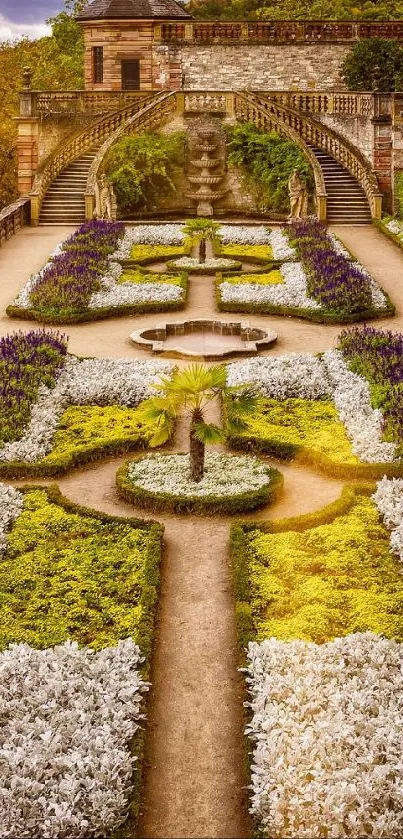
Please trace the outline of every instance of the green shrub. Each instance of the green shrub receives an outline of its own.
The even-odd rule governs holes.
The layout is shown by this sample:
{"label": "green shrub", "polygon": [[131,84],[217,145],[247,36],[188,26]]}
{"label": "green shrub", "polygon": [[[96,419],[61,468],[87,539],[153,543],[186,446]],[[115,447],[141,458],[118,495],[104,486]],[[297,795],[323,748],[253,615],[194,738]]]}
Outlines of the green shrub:
{"label": "green shrub", "polygon": [[35,647],[44,648],[62,643],[69,638],[98,649],[117,644],[119,639],[132,636],[146,655],[150,655],[154,614],[158,593],[162,527],[154,522],[116,518],[80,508],[64,499],[56,488],[24,488],[24,508],[8,535],[8,547],[0,565],[0,645],[2,649],[10,643],[28,643]]}
{"label": "green shrub", "polygon": [[341,74],[348,88],[355,91],[361,90],[370,91],[374,90],[389,91],[400,90],[403,79],[403,49],[397,40],[385,38],[365,38],[356,42],[346,56],[342,64]]}
{"label": "green shrub", "polygon": [[260,130],[252,123],[246,123],[232,126],[228,129],[228,162],[233,165],[239,167],[244,174],[248,188],[252,191],[259,205],[268,207],[277,212],[289,213],[289,205],[288,180],[294,169],[298,171],[306,182],[308,189],[312,190],[314,185],[313,174],[310,166],[299,147],[294,143],[281,137],[274,132],[266,133]]}
{"label": "green shrub", "polygon": [[153,210],[161,198],[175,192],[175,176],[184,164],[184,132],[176,132],[168,135],[150,132],[143,132],[135,135],[124,137],[111,147],[105,159],[105,170],[115,189],[119,211],[123,213],[140,209]]}

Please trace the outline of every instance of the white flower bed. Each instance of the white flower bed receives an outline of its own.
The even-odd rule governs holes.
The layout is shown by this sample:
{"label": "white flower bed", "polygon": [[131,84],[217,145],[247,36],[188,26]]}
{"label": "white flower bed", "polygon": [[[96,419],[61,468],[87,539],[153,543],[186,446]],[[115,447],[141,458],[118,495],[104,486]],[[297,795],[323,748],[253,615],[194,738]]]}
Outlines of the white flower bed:
{"label": "white flower bed", "polygon": [[198,484],[192,481],[190,475],[189,454],[166,455],[162,454],[152,454],[130,464],[128,470],[128,477],[137,486],[154,494],[168,494],[177,496],[202,498],[208,496],[232,497],[267,486],[271,480],[269,468],[255,457],[235,456],[207,451],[205,459],[205,470],[203,478]]}
{"label": "white flower bed", "polygon": [[393,443],[382,441],[382,412],[378,409],[373,409],[371,405],[370,390],[368,382],[362,377],[350,371],[340,350],[332,350],[325,353],[323,357],[332,385],[333,397],[340,419],[344,424],[355,455],[365,462],[392,462],[396,457],[397,446]]}
{"label": "white flower bed", "polygon": [[256,245],[270,245],[270,231],[265,225],[248,226],[235,224],[231,225],[222,224],[218,231],[218,236],[223,244]]}
{"label": "white flower bed", "polygon": [[227,364],[227,386],[237,386],[251,384],[256,385],[263,397],[282,400],[289,398],[317,399],[331,397],[332,389],[326,367],[320,358],[311,354],[300,354],[293,353],[277,357],[269,357],[251,358]]}
{"label": "white flower bed", "polygon": [[125,359],[90,359],[82,361],[68,356],[63,370],[56,381],[55,387],[51,390],[43,385],[38,389],[38,399],[32,408],[30,421],[22,437],[18,440],[6,443],[0,450],[0,461],[17,461],[34,462],[43,458],[51,451],[53,438],[62,414],[70,404],[119,404],[134,407],[150,395],[155,395],[154,384],[158,383],[160,375],[169,375],[173,369],[171,362],[150,360],[138,362]]}
{"label": "white flower bed", "polygon": [[13,487],[0,482],[0,559],[7,548],[7,534],[12,524],[19,516],[23,508],[23,494]]}
{"label": "white flower bed", "polygon": [[318,310],[322,308],[319,303],[307,295],[307,280],[305,272],[301,263],[285,263],[279,269],[285,283],[275,284],[241,283],[235,284],[224,281],[219,286],[222,301],[226,303],[267,304]]}
{"label": "white flower bed", "polygon": [[248,680],[253,718],[246,730],[254,743],[251,810],[270,837],[281,839],[285,837],[391,837],[397,839],[403,835],[403,811],[401,791],[403,782],[403,645],[368,632],[348,636],[320,646],[302,641],[283,642],[273,638],[249,645]]}
{"label": "white flower bed", "polygon": [[204,270],[202,269],[211,270],[229,270],[237,268],[239,266],[239,262],[234,261],[228,258],[206,258],[205,262],[201,264],[197,258],[184,256],[174,260],[173,267],[176,269],[191,270]]}
{"label": "white flower bed", "polygon": [[270,233],[269,243],[273,251],[273,255],[274,259],[296,259],[297,255],[296,249],[290,246],[288,237],[279,229],[273,229]]}
{"label": "white flower bed", "polygon": [[130,741],[141,723],[140,705],[147,686],[142,680],[139,671],[142,660],[139,648],[130,639],[96,653],[70,642],[45,650],[35,650],[25,644],[13,645],[0,654],[0,702],[2,722],[0,745],[1,782],[0,787],[0,836],[9,839],[96,837],[104,837],[117,828],[127,815],[135,759],[130,750]]}
{"label": "white flower bed", "polygon": [[120,240],[117,251],[113,255],[114,260],[130,259],[132,247],[137,244],[148,244],[182,246],[185,240],[185,235],[182,229],[184,225],[178,224],[164,224],[152,225],[143,224],[133,227],[126,227],[123,237]]}
{"label": "white flower bed", "polygon": [[122,305],[132,305],[150,302],[157,302],[161,303],[181,301],[183,298],[183,290],[180,286],[172,284],[155,282],[151,283],[126,283],[120,284],[116,283],[108,284],[104,276],[101,281],[103,288],[91,296],[88,306],[92,309],[111,307]]}
{"label": "white flower bed", "polygon": [[377,507],[383,518],[385,526],[391,531],[390,540],[390,546],[393,553],[397,554],[403,564],[403,479],[389,479],[385,476],[377,485],[376,491],[372,497]]}

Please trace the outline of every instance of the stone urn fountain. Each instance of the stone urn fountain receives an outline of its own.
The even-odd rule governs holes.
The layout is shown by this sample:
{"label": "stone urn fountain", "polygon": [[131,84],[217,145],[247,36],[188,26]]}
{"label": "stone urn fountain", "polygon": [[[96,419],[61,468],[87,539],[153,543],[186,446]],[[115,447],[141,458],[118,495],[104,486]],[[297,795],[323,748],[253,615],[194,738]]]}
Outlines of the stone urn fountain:
{"label": "stone urn fountain", "polygon": [[188,197],[197,202],[196,212],[197,216],[206,217],[213,217],[213,202],[218,200],[226,194],[227,190],[217,188],[226,175],[222,170],[222,162],[216,155],[219,145],[216,133],[212,128],[198,127],[197,132],[197,139],[191,150],[189,163],[197,172],[187,175],[188,179],[195,187],[194,191],[187,193]]}

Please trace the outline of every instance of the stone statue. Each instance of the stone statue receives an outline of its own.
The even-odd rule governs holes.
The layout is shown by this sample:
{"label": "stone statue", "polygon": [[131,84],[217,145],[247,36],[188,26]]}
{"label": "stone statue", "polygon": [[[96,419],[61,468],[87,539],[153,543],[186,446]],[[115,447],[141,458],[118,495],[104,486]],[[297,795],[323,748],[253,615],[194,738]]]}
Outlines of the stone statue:
{"label": "stone statue", "polygon": [[308,195],[306,185],[296,168],[295,168],[288,181],[288,187],[290,202],[290,212],[289,219],[298,219],[306,217],[308,213]]}
{"label": "stone statue", "polygon": [[116,220],[116,198],[114,192],[112,183],[107,178],[105,174],[102,174],[96,183],[95,192],[95,197],[96,203],[94,213],[94,217],[102,219]]}

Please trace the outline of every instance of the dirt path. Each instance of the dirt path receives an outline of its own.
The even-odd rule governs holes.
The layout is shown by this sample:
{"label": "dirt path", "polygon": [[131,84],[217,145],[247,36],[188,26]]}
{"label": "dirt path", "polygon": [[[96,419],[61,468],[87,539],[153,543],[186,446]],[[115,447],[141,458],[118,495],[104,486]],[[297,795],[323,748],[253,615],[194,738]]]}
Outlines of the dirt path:
{"label": "dirt path", "polygon": [[[245,837],[250,835],[245,787],[242,717],[243,687],[237,669],[232,583],[228,561],[229,517],[150,516],[119,499],[115,487],[115,473],[125,458],[113,458],[76,471],[56,481],[64,494],[75,502],[117,515],[159,519],[165,523],[166,550],[162,568],[162,584],[155,651],[152,668],[152,688],[147,735],[146,770],[141,835],[145,837],[197,837],[204,839],[215,837]],[[5,309],[30,275],[43,265],[48,254],[72,228],[26,228],[2,247],[0,263],[0,335],[17,328],[32,329],[32,322],[8,320]],[[283,493],[270,508],[244,518],[258,520],[296,515],[318,509],[339,497],[343,484],[302,465],[270,462],[281,470],[286,481]],[[403,315],[403,254],[374,228],[343,227],[334,229],[391,296]],[[155,323],[155,314],[136,318],[123,318],[63,328],[70,336],[70,352],[103,357],[148,357],[127,340],[134,326]],[[264,323],[279,333],[279,342],[270,354],[289,352],[316,352],[333,346],[341,328],[282,318],[249,316],[250,323]],[[212,277],[192,277],[186,315],[200,317],[216,312]],[[172,450],[187,450],[186,427],[181,423]],[[403,329],[403,316],[378,322],[395,330]],[[174,313],[166,317],[172,321],[182,316]],[[229,313],[223,319],[234,319]],[[53,483],[48,479],[37,483]]]}

